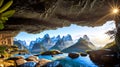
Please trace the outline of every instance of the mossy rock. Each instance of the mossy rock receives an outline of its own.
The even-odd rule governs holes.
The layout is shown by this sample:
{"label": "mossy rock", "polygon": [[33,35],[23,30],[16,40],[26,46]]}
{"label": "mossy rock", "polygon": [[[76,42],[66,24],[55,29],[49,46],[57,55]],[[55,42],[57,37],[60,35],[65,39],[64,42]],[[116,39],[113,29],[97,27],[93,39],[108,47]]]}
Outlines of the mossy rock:
{"label": "mossy rock", "polygon": [[69,53],[68,56],[73,59],[78,58],[79,57],[79,53]]}
{"label": "mossy rock", "polygon": [[80,53],[81,56],[87,56],[87,53]]}
{"label": "mossy rock", "polygon": [[57,50],[53,50],[51,51],[47,51],[40,54],[43,55],[54,55],[61,54],[63,53]]}

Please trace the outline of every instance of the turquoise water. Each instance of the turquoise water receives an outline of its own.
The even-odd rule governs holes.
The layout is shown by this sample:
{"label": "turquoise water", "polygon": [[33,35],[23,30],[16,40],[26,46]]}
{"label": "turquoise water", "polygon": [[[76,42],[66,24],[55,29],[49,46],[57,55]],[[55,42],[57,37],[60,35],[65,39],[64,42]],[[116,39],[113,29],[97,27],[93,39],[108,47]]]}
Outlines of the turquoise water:
{"label": "turquoise water", "polygon": [[87,57],[79,57],[75,59],[71,59],[70,57],[65,57],[67,58],[61,59],[59,60],[61,64],[65,67],[99,67],[93,63],[90,59],[89,56],[85,56]]}
{"label": "turquoise water", "polygon": [[70,59],[72,58],[68,57],[68,54],[58,54],[60,55],[49,56],[51,55],[47,56],[49,55],[44,56],[40,56],[42,55],[38,56],[40,59],[43,58],[50,60],[55,61],[55,60],[60,62],[62,65],[62,66],[67,67],[99,67],[96,65],[90,60],[89,55],[85,56],[87,57],[83,57],[81,56],[75,59]]}
{"label": "turquoise water", "polygon": [[[52,55],[53,56],[49,55],[43,55],[45,56],[39,55],[38,58],[40,59],[44,59],[42,58],[54,61],[58,61],[63,65],[61,66],[68,67],[99,67],[96,65],[90,60],[89,55],[88,55],[84,57],[81,56],[77,58],[73,59],[72,60],[69,56],[68,58],[68,54],[64,53],[65,54]],[[30,55],[20,55],[23,56],[26,58],[30,56],[32,56],[32,54],[28,54]],[[17,56],[18,56],[18,55],[17,54]]]}

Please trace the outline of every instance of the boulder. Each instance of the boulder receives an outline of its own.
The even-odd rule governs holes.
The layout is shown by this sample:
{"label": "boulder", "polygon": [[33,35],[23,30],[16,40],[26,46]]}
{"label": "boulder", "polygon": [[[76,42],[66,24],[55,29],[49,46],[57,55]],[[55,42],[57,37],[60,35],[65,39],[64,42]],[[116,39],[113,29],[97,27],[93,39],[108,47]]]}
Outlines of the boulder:
{"label": "boulder", "polygon": [[87,53],[80,53],[81,56],[87,56]]}
{"label": "boulder", "polygon": [[13,60],[24,59],[24,57],[22,56],[19,56],[15,57],[11,57],[6,60]]}
{"label": "boulder", "polygon": [[58,50],[53,50],[51,51],[47,51],[40,54],[43,55],[54,55],[61,54],[63,53]]}
{"label": "boulder", "polygon": [[20,59],[24,59],[24,56],[16,56],[18,57],[14,57]]}
{"label": "boulder", "polygon": [[79,57],[79,53],[69,53],[68,56],[73,59],[78,58]]}
{"label": "boulder", "polygon": [[40,59],[38,63],[37,62],[36,67],[40,67],[45,65],[50,62],[53,62],[50,60],[44,59]]}
{"label": "boulder", "polygon": [[27,62],[25,59],[17,59],[19,60],[15,60],[17,66],[21,65]]}
{"label": "boulder", "polygon": [[18,66],[27,62],[24,58],[23,56],[19,56],[15,57],[11,57],[6,60],[14,60],[14,61],[16,64]]}
{"label": "boulder", "polygon": [[37,56],[31,56],[26,59],[24,60],[29,61],[33,61],[37,63],[38,63],[39,60]]}
{"label": "boulder", "polygon": [[101,59],[103,63],[104,61],[105,65],[113,65],[117,63],[119,63],[119,59],[117,59],[117,56],[116,58],[114,54],[109,54],[107,55],[103,55],[102,54]]}
{"label": "boulder", "polygon": [[[4,60],[4,67],[15,67],[15,62],[12,60]],[[0,67],[2,67],[1,65]]]}
{"label": "boulder", "polygon": [[95,63],[99,65],[114,65],[119,64],[120,57],[119,59],[117,55],[117,54],[118,53],[110,50],[97,50],[95,51],[91,51],[89,54],[91,60]]}

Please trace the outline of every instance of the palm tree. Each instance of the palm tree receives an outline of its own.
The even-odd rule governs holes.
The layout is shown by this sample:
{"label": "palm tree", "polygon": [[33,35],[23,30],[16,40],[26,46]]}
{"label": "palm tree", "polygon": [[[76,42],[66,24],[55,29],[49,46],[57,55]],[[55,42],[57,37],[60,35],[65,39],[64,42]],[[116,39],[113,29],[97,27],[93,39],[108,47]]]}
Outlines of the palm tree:
{"label": "palm tree", "polygon": [[7,3],[3,5],[4,0],[0,0],[0,29],[3,29],[4,27],[4,22],[6,22],[10,16],[11,17],[15,12],[15,10],[8,10],[8,8],[12,5],[13,1],[13,0],[8,1]]}

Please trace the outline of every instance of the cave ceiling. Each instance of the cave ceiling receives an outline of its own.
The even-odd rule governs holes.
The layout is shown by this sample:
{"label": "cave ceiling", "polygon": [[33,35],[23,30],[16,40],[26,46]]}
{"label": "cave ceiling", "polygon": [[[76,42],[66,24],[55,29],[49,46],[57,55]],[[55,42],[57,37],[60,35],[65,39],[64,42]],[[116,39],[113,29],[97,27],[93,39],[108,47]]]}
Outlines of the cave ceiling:
{"label": "cave ceiling", "polygon": [[13,17],[9,18],[9,20],[5,23],[5,27],[2,31],[1,29],[0,32],[10,31],[13,32],[17,32],[24,31],[30,33],[37,33],[41,32],[45,30],[56,29],[61,27],[68,26],[71,24],[76,24],[82,26],[90,26],[94,27],[95,26],[99,26],[105,23],[106,21],[111,20],[112,20],[112,17],[110,16],[109,15],[111,7],[112,6],[115,4],[119,4],[120,2],[119,0],[14,0],[14,2],[10,8],[11,9],[15,9],[16,11],[16,12]]}

